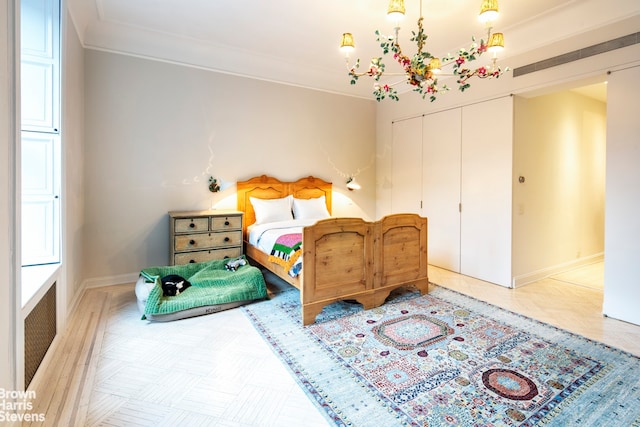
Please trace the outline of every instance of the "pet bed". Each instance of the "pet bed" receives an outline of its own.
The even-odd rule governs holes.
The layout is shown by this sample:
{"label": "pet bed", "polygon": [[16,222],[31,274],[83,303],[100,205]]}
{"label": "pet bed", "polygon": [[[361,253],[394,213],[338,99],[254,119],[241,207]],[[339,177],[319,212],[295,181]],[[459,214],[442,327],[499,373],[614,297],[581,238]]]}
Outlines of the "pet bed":
{"label": "pet bed", "polygon": [[[267,297],[266,285],[262,274],[259,269],[248,264],[241,266],[233,272],[224,267],[229,260],[214,260],[206,262],[170,266],[150,267],[141,271],[135,290],[139,309],[142,314],[142,319],[157,321],[170,321],[212,313],[240,306]],[[171,274],[179,275],[190,282],[191,286],[174,296],[164,296],[161,282],[161,278]]]}

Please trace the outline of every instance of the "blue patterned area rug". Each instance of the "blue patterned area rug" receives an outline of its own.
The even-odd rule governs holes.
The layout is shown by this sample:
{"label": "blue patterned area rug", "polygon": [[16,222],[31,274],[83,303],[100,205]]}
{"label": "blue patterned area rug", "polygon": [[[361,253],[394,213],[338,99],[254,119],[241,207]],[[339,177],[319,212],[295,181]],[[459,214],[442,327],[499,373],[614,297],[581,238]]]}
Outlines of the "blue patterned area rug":
{"label": "blue patterned area rug", "polygon": [[299,292],[293,288],[278,294],[270,300],[243,307],[244,312],[308,395],[334,425],[364,427],[427,426],[640,426],[640,359],[630,354],[449,290],[437,286],[427,295],[422,296],[411,291],[394,292],[382,307],[364,311],[359,304],[340,302],[326,307],[313,325],[302,327],[300,319]]}

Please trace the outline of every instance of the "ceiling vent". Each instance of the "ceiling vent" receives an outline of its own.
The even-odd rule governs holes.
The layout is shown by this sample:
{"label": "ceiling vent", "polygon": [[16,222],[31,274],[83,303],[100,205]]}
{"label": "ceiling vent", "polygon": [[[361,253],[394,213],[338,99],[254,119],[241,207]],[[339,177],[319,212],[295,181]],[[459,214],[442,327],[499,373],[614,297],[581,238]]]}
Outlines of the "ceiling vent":
{"label": "ceiling vent", "polygon": [[640,43],[640,32],[631,34],[577,50],[531,64],[513,69],[513,76],[516,77],[575,61],[599,54]]}

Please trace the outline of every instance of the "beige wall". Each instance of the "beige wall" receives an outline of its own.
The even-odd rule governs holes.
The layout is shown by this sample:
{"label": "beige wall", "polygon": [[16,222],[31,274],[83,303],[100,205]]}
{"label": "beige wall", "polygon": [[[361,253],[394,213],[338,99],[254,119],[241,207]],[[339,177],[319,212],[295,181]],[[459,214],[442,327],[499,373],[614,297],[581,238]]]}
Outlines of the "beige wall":
{"label": "beige wall", "polygon": [[[130,276],[151,265],[168,264],[168,211],[235,206],[234,182],[262,174],[272,175],[290,181],[310,174],[334,182],[334,215],[375,218],[375,102],[233,76],[182,66],[87,49],[85,53],[86,77],[86,142],[85,151],[86,227],[84,231],[85,277],[90,285],[132,280]],[[346,175],[358,172],[362,190],[353,193],[346,190]],[[212,175],[222,181],[223,192],[214,195],[208,191],[207,178]]]}
{"label": "beige wall", "polygon": [[538,274],[548,275],[556,269],[567,268],[570,264],[588,260],[604,253],[605,166],[606,140],[606,103],[568,91],[562,92],[531,98],[515,97],[514,154],[513,170],[515,178],[524,177],[525,183],[515,182],[513,186],[513,275],[523,282],[539,279]]}
{"label": "beige wall", "polygon": [[65,313],[69,311],[81,285],[83,277],[84,248],[83,244],[85,188],[84,177],[84,51],[70,17],[67,12],[66,20],[63,20],[62,33],[62,50],[63,78],[61,83],[62,87],[62,130],[63,196],[62,201],[63,217],[62,228],[63,236],[62,243],[63,275],[64,309]]}

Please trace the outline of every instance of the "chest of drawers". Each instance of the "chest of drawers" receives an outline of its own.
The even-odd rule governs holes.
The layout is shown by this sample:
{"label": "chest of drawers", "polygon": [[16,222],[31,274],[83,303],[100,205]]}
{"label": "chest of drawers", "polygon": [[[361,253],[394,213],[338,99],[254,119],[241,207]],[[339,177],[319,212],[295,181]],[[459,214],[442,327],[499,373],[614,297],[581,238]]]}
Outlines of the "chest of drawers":
{"label": "chest of drawers", "polygon": [[228,210],[209,210],[207,211],[169,211],[170,233],[170,261],[172,265],[201,262],[217,259],[234,258],[243,254],[242,228],[243,212]]}

